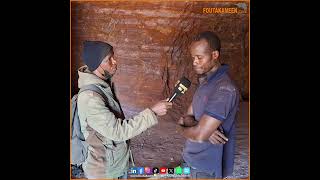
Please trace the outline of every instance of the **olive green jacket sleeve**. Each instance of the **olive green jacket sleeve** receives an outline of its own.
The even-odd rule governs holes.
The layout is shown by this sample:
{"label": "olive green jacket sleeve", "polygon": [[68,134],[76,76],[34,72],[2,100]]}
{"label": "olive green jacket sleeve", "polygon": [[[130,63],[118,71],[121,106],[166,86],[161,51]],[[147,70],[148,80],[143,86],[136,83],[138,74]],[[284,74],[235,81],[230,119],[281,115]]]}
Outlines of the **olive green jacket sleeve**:
{"label": "olive green jacket sleeve", "polygon": [[88,125],[99,133],[103,136],[109,139],[116,141],[124,141],[132,138],[138,135],[147,129],[158,123],[157,118],[153,111],[148,108],[138,114],[130,119],[125,119],[123,120],[115,117],[115,115],[111,112],[109,108],[105,106],[105,102],[100,97],[88,91],[81,93],[78,100],[79,106],[79,112],[81,108],[81,112],[85,112],[86,121]]}

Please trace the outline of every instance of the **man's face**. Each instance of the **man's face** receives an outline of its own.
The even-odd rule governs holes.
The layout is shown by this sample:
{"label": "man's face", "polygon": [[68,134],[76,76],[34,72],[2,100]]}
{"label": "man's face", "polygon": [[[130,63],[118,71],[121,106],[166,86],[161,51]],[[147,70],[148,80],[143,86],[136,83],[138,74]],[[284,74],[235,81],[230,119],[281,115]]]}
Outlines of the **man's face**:
{"label": "man's face", "polygon": [[111,75],[114,75],[116,73],[117,67],[117,62],[114,57],[114,53],[110,53],[112,54],[107,55],[103,61],[102,60],[101,66],[104,70],[108,71]]}
{"label": "man's face", "polygon": [[210,71],[215,65],[217,61],[218,55],[218,51],[211,51],[208,43],[206,40],[202,39],[202,40],[193,42],[190,47],[190,52],[192,57],[193,63],[193,68],[198,75],[202,75]]}

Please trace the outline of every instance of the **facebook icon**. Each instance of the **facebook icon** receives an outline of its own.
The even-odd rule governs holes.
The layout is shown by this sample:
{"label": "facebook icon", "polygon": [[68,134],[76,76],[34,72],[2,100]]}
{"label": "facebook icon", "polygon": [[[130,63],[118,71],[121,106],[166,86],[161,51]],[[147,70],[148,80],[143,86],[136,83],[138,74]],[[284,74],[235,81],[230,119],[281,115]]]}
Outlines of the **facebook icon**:
{"label": "facebook icon", "polygon": [[144,174],[144,167],[139,167],[137,168],[138,174]]}

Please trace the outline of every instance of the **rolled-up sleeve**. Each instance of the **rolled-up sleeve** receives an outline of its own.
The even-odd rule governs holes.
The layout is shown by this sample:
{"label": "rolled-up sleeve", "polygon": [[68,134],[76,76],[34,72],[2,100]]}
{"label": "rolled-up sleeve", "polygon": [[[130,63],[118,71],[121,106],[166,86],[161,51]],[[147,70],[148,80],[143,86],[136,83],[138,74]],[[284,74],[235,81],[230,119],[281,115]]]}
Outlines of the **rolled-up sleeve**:
{"label": "rolled-up sleeve", "polygon": [[111,112],[109,108],[105,106],[105,102],[101,98],[96,96],[92,96],[88,101],[86,109],[87,124],[92,128],[105,137],[112,140],[117,141],[124,141],[132,138],[138,135],[147,129],[158,123],[157,117],[150,109],[146,109],[135,116],[129,119],[123,119],[118,118]]}

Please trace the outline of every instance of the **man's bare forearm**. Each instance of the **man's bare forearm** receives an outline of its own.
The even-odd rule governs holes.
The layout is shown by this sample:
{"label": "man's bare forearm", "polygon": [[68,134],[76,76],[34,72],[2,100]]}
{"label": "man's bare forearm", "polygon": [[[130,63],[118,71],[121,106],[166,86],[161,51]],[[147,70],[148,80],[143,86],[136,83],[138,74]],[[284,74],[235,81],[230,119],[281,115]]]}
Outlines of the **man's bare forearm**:
{"label": "man's bare forearm", "polygon": [[[185,127],[181,126],[179,129],[181,134],[185,137],[192,140],[197,141],[207,141],[209,138],[217,129],[220,125],[221,123],[222,122],[212,117],[205,114],[200,119],[198,124],[197,122],[197,125],[190,127]],[[189,122],[191,120],[189,119],[194,119],[193,116],[186,116],[188,117],[184,117],[184,120],[188,119]]]}
{"label": "man's bare forearm", "polygon": [[186,138],[192,141],[201,142],[202,142],[202,140],[198,138],[199,132],[199,128],[198,130],[197,126],[189,127],[184,126],[180,126],[179,131],[180,134]]}

